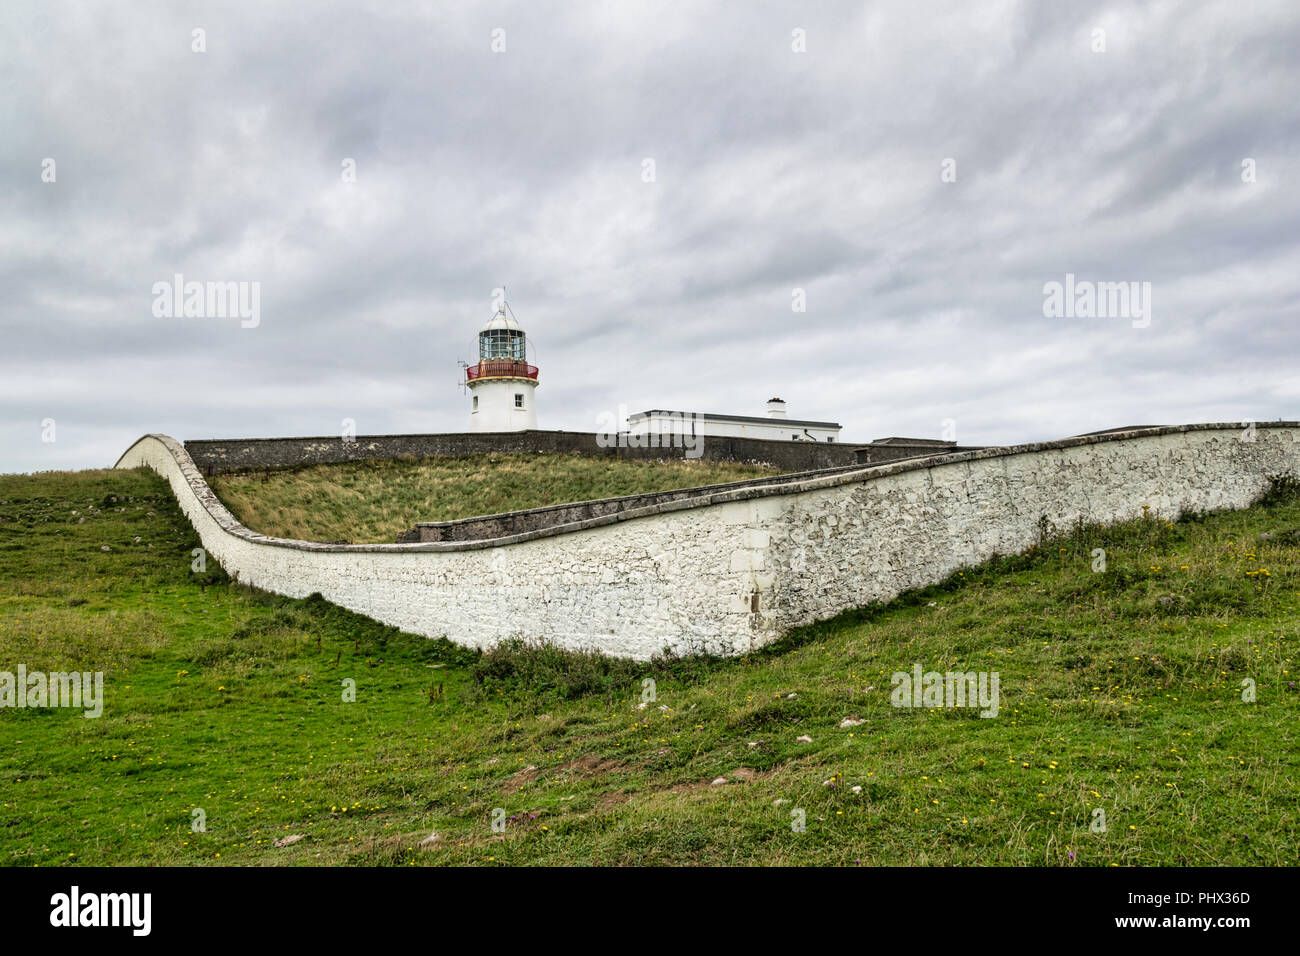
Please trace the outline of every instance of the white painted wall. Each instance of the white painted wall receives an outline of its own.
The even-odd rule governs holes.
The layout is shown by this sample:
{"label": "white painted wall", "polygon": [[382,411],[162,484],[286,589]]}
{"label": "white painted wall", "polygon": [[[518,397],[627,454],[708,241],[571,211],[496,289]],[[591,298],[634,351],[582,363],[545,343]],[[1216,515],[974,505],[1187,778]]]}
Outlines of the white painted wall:
{"label": "white painted wall", "polygon": [[406,630],[483,648],[509,636],[548,639],[564,647],[596,647],[609,654],[644,659],[665,648],[738,654],[771,642],[785,630],[938,581],[995,553],[1016,553],[1034,543],[1041,515],[1063,528],[1078,520],[1105,522],[1138,517],[1146,504],[1155,515],[1172,518],[1185,509],[1243,508],[1266,487],[1268,474],[1300,473],[1300,426],[1290,423],[1257,426],[1254,441],[1245,441],[1239,425],[1147,429],[1013,448],[954,453],[930,463],[905,462],[783,485],[725,491],[700,499],[610,516],[579,528],[548,529],[491,541],[342,546],[275,540],[243,529],[217,500],[180,444],[165,436],[145,436],[124,454],[117,467],[150,467],[165,476],[208,551],[241,581],[298,598],[318,591],[337,604]]}
{"label": "white painted wall", "polygon": [[[495,432],[535,430],[537,426],[535,391],[539,382],[523,379],[483,379],[466,383],[471,393],[470,432]],[[524,405],[523,409],[516,407],[515,396],[522,394]]]}
{"label": "white painted wall", "polygon": [[629,431],[634,434],[703,434],[707,437],[742,437],[758,439],[787,441],[798,440],[824,442],[837,441],[841,429],[803,426],[794,421],[777,417],[754,422],[738,422],[681,412],[652,413],[648,418],[629,418]]}

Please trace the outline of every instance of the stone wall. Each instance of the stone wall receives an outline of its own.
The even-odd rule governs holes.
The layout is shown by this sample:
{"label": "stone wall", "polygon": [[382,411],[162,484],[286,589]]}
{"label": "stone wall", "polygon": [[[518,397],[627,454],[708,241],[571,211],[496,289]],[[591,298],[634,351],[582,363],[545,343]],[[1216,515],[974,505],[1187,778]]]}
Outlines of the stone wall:
{"label": "stone wall", "polygon": [[911,458],[924,457],[963,451],[981,450],[984,446],[959,446],[954,442],[889,439],[855,447],[856,460],[858,464],[877,464]]}
{"label": "stone wall", "polygon": [[[345,443],[340,436],[258,439],[190,440],[184,446],[203,475],[210,475],[237,470],[276,468],[360,460],[443,455],[576,452],[584,454],[646,460],[685,458],[684,447],[599,447],[596,433],[537,430],[493,433],[456,433],[413,435],[359,436]],[[763,463],[792,472],[851,465],[856,461],[854,446],[845,444],[764,440],[746,438],[705,437],[702,448],[705,460]]]}
{"label": "stone wall", "polygon": [[824,469],[721,484],[562,504],[499,514],[436,522],[420,522],[414,528],[398,537],[398,542],[471,540],[506,536],[538,529],[571,524],[622,512],[637,510],[692,498],[706,496],[726,490],[782,484],[861,470],[857,464],[833,469]]}
{"label": "stone wall", "polygon": [[1038,444],[963,452],[775,483],[745,485],[492,538],[383,545],[332,545],[271,539],[242,528],[218,501],[183,447],[166,436],[145,436],[126,451],[117,467],[150,467],[165,476],[208,551],[238,580],[297,598],[317,591],[335,603],[411,632],[483,647],[512,636],[546,638],[564,647],[595,647],[609,654],[644,659],[663,649],[740,654],[773,641],[788,629],[940,580],[993,555],[1020,552],[1035,541],[1042,517],[1061,528],[1078,521],[1114,522],[1150,512],[1170,519],[1189,509],[1244,508],[1263,491],[1271,474],[1300,473],[1300,424],[1258,424],[1254,441],[1245,441],[1239,425],[1197,425],[1140,429]]}

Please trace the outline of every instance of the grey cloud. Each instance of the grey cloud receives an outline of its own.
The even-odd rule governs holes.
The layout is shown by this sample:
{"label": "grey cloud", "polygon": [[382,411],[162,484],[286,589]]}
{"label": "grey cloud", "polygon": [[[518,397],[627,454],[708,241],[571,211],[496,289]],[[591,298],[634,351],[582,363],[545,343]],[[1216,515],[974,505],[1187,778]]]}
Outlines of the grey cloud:
{"label": "grey cloud", "polygon": [[[0,470],[108,465],[138,433],[163,429],[181,437],[333,432],[342,416],[373,432],[460,430],[468,409],[456,381],[494,287],[504,283],[539,352],[541,427],[587,427],[620,404],[748,413],[779,392],[797,415],[844,422],[846,439],[935,433],[952,417],[964,442],[1018,442],[1131,423],[1299,417],[1300,194],[1297,177],[1300,11],[1288,2],[1159,6],[1125,2],[1094,8],[1023,2],[953,3],[916,4],[316,4],[22,6],[6,9],[0,77],[12,94],[0,102],[0,334]],[[1142,331],[1122,319],[1044,319],[1042,285],[1070,272],[1095,281],[1152,281],[1156,319]],[[152,317],[150,286],[178,272],[191,279],[261,281],[263,324]],[[60,420],[57,445],[40,443],[40,419]],[[207,28],[208,53],[190,52],[190,29]],[[57,159],[58,183],[40,182],[42,158]],[[1108,52],[1090,51],[1091,29],[1107,28]],[[507,29],[507,53],[489,52],[493,28]],[[940,162],[956,158],[958,182],[940,182]],[[793,28],[807,30],[808,53],[790,51]],[[340,182],[343,158],[357,161],[358,183]],[[1256,160],[1258,182],[1241,182],[1242,158]],[[790,312],[794,287],[807,290],[807,312]],[[657,182],[641,182],[642,159],[655,159]]]}

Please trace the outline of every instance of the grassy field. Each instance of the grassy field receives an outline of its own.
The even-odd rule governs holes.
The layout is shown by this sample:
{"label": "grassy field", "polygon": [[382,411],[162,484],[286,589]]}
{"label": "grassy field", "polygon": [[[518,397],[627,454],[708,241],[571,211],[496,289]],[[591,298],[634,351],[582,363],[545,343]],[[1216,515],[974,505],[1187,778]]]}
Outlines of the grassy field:
{"label": "grassy field", "polygon": [[357,543],[392,543],[399,532],[407,531],[420,521],[442,521],[573,502],[729,482],[780,474],[779,468],[698,460],[656,462],[598,458],[573,454],[502,454],[358,462],[276,471],[214,476],[210,484],[232,513],[247,527],[272,536],[306,540]]}
{"label": "grassy field", "polygon": [[[105,712],[96,720],[65,710],[0,710],[0,863],[22,866],[71,864],[622,864],[1021,864],[1049,866],[1295,864],[1300,822],[1300,703],[1294,661],[1300,629],[1300,504],[1292,495],[1240,513],[1083,530],[880,607],[866,608],[791,635],[778,646],[736,661],[664,660],[644,665],[521,647],[483,655],[397,632],[317,600],[278,599],[190,569],[196,540],[161,480],[150,473],[105,471],[0,477],[0,670],[104,670]],[[983,720],[967,709],[897,709],[888,702],[891,673],[924,668],[999,671],[1000,716]],[[1096,547],[1107,549],[1106,571],[1091,570]],[[1242,702],[1245,678],[1256,682],[1257,702]],[[346,679],[356,680],[356,701],[343,700]],[[650,677],[657,697],[640,708]]]}

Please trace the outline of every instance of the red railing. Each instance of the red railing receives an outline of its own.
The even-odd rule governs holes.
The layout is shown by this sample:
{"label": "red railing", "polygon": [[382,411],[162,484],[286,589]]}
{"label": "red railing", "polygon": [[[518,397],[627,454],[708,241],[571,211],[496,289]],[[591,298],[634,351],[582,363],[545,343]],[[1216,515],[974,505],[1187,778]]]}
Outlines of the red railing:
{"label": "red railing", "polygon": [[482,360],[477,365],[467,366],[466,371],[467,382],[482,378],[506,377],[517,378],[524,378],[536,380],[538,376],[538,367],[512,360]]}

